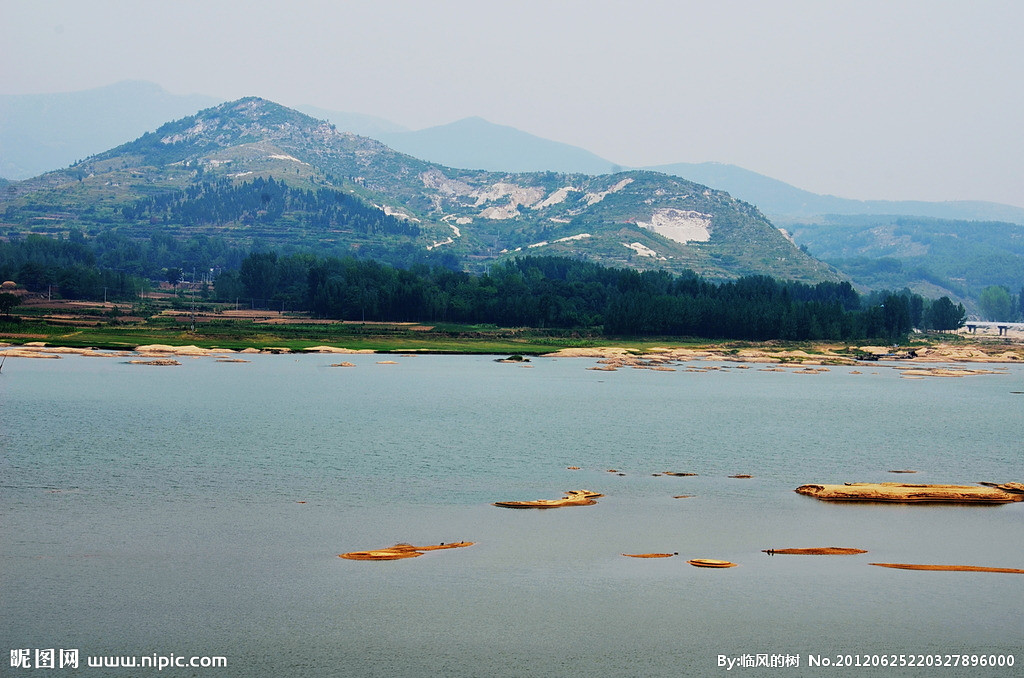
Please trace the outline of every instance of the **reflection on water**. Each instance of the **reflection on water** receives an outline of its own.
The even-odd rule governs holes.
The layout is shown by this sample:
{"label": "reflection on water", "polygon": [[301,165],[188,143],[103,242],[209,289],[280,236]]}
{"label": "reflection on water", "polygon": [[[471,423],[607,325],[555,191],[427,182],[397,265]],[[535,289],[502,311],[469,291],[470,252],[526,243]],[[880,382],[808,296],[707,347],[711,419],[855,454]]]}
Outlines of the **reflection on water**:
{"label": "reflection on water", "polygon": [[[708,675],[719,671],[718,654],[769,653],[817,653],[1020,653],[1023,583],[1012,575],[902,571],[868,567],[868,561],[1024,567],[1024,507],[843,505],[819,502],[791,491],[806,482],[889,481],[933,483],[1024,480],[1019,436],[1024,370],[962,379],[903,379],[887,365],[807,376],[732,367],[714,372],[588,371],[585,359],[535,359],[529,368],[465,356],[397,358],[398,365],[378,365],[375,356],[351,356],[356,368],[330,368],[331,356],[257,356],[247,364],[185,359],[178,368],[128,365],[115,359],[69,357],[58,361],[8,360],[0,382],[1,635],[15,647],[78,647],[84,653],[226,655],[230,664],[217,675],[359,676]],[[465,540],[475,546],[392,562],[346,562],[336,554],[399,543],[433,544]],[[604,493],[595,506],[538,511],[498,509],[493,501],[556,498],[575,488]],[[868,549],[862,557],[767,556],[761,548],[840,546]],[[739,567],[705,571],[685,564],[691,558],[725,558]],[[636,560],[620,553],[679,552],[678,558]],[[690,478],[659,475],[666,471],[698,473]],[[917,469],[916,475],[889,475],[893,469]],[[970,671],[944,669],[943,675],[979,675]]]}

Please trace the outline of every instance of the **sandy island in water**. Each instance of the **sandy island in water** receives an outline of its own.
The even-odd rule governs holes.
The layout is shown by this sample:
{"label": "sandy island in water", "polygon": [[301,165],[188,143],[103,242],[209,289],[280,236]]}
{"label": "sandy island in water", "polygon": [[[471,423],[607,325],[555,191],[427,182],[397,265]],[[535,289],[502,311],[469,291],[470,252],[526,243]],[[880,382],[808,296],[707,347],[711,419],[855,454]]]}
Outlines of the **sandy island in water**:
{"label": "sandy island in water", "polygon": [[602,494],[586,490],[564,491],[565,496],[561,499],[535,500],[525,501],[513,501],[493,502],[494,506],[506,508],[525,509],[525,508],[544,509],[572,506],[584,506],[596,504],[595,498],[605,496]]}
{"label": "sandy island in water", "polygon": [[867,553],[867,551],[862,549],[841,547],[812,547],[810,548],[793,548],[771,549],[764,549],[762,552],[772,555],[853,555]]}
{"label": "sandy island in water", "polygon": [[417,557],[428,551],[440,550],[472,546],[475,542],[455,542],[451,543],[442,543],[437,545],[415,546],[408,544],[399,544],[383,549],[364,551],[357,551],[340,554],[338,557],[351,560],[371,560],[375,561],[404,559]]}
{"label": "sandy island in water", "polygon": [[986,483],[975,486],[957,485],[886,483],[851,483],[826,485],[822,484],[807,484],[796,488],[795,492],[828,501],[848,501],[910,503],[985,503],[992,504],[1024,501],[1024,484],[1012,482],[1002,484]]}
{"label": "sandy island in water", "polygon": [[887,563],[868,563],[871,565],[890,568],[914,570],[937,571],[976,572],[1001,573],[1015,573],[1024,574],[1024,569],[958,565],[939,565],[917,564]]}
{"label": "sandy island in water", "polygon": [[[827,371],[826,365],[864,365],[865,361],[852,357],[847,349],[840,352],[835,346],[820,345],[813,353],[800,349],[774,349],[769,346],[734,348],[698,348],[662,347],[640,352],[622,347],[567,348],[545,355],[549,357],[582,357],[598,359],[598,366],[589,369],[611,371],[622,368],[633,368],[669,371],[684,363],[703,361],[738,363],[737,368],[742,369],[748,364],[782,365],[803,368],[796,373],[812,374]],[[909,376],[945,376],[954,377],[996,373],[990,370],[958,370],[934,367],[917,367],[923,364],[948,363],[1013,363],[1024,362],[1024,340],[1008,340],[1002,341],[984,340],[967,344],[938,343],[932,346],[895,350],[891,347],[865,345],[850,348],[867,361],[898,361],[901,365],[896,369],[919,370]],[[703,370],[716,368],[698,367]]]}
{"label": "sandy island in water", "polygon": [[[1009,336],[997,338],[971,335],[971,343],[956,344],[943,342],[923,347],[905,348],[866,345],[857,347],[820,344],[805,350],[797,348],[776,348],[772,343],[728,346],[688,347],[655,347],[644,351],[614,346],[562,349],[542,356],[557,358],[575,357],[596,358],[598,364],[586,368],[590,370],[613,371],[626,368],[656,371],[716,372],[727,373],[732,370],[755,369],[801,375],[815,375],[829,372],[829,366],[870,366],[874,369],[896,369],[903,379],[948,378],[1006,374],[1006,368],[995,365],[1024,362],[1024,332],[1015,331]],[[172,357],[196,358],[212,357],[219,362],[245,363],[239,355],[260,354],[375,354],[373,350],[320,345],[294,350],[284,347],[247,348],[239,350],[182,345],[151,344],[138,346],[133,350],[108,350],[59,346],[37,341],[23,344],[0,343],[0,357],[58,359],[66,355],[97,357],[130,357],[135,364],[156,365],[174,365]],[[963,367],[951,363],[990,363],[992,367]],[[356,367],[352,362],[337,362],[331,367]],[[379,364],[398,364],[390,360],[381,360]],[[859,370],[850,370],[849,375],[864,374]]]}

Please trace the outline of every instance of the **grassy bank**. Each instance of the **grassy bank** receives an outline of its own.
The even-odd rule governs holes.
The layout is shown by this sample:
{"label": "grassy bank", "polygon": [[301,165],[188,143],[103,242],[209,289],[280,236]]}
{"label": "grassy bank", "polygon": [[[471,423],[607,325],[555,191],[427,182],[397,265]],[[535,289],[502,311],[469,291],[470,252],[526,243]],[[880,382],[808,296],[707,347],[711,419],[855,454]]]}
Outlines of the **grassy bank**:
{"label": "grassy bank", "polygon": [[[151,344],[240,350],[248,348],[299,351],[322,345],[353,350],[366,350],[384,353],[414,352],[476,354],[543,354],[569,348],[581,349],[616,346],[641,354],[659,346],[717,350],[727,354],[753,347],[817,354],[828,353],[853,354],[853,347],[807,342],[768,342],[763,344],[682,337],[629,338],[604,336],[595,331],[549,330],[534,328],[506,328],[487,325],[476,325],[357,322],[326,322],[299,316],[266,312],[253,317],[231,317],[225,312],[190,314],[164,309],[145,318],[110,314],[106,309],[89,306],[75,309],[62,308],[59,315],[36,308],[18,317],[0,317],[0,342],[15,344],[42,342],[54,346],[123,350]],[[903,349],[939,345],[978,346],[977,338],[954,334],[915,335]],[[985,350],[1007,350],[1007,342],[989,342]],[[1013,349],[1023,351],[1020,342],[1014,342]]]}
{"label": "grassy bank", "polygon": [[[38,342],[71,347],[113,349],[128,349],[147,344],[188,345],[237,350],[248,348],[284,348],[297,351],[320,345],[357,350],[384,352],[420,351],[443,353],[469,353],[490,354],[507,353],[540,354],[571,347],[605,346],[609,341],[602,337],[531,329],[456,325],[425,327],[405,324],[359,323],[304,324],[300,322],[277,324],[247,320],[220,320],[195,324],[195,329],[176,320],[160,318],[136,323],[104,323],[68,325],[26,318],[16,322],[0,322],[0,341],[15,344]],[[629,341],[627,345],[642,349],[649,342]]]}

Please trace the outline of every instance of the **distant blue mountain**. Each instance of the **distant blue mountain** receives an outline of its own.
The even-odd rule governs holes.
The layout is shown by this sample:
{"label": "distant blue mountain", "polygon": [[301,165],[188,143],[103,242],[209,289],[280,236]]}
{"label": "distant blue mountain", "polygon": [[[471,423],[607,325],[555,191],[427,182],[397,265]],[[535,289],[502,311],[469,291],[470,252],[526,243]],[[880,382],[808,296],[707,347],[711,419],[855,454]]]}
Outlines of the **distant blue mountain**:
{"label": "distant blue mountain", "polygon": [[799,220],[822,215],[885,215],[918,216],[957,220],[996,221],[1024,224],[1024,209],[1004,204],[980,201],[951,201],[945,202],[856,200],[817,194],[797,188],[784,182],[729,164],[706,162],[702,163],[678,163],[645,168],[683,177],[719,190],[723,190],[735,197],[755,205],[768,216],[780,222]]}
{"label": "distant blue mountain", "polygon": [[[128,81],[81,92],[35,95],[0,95],[0,178],[23,179],[56,169],[131,140],[166,123],[220,103],[220,99],[199,95],[181,96],[171,94],[150,82]],[[394,149],[420,159],[456,168],[511,172],[549,171],[598,175],[619,171],[625,168],[579,147],[538,137],[512,127],[494,124],[475,116],[448,124],[414,131],[375,116],[334,111],[307,105],[297,109],[313,117],[330,121],[340,130],[377,139]],[[925,202],[915,201],[863,201],[816,194],[734,165],[706,162],[669,164],[643,168],[674,175],[722,191],[754,205],[780,225],[804,221],[824,215],[900,215],[976,221],[999,221],[1024,225],[1024,208],[980,201]]]}
{"label": "distant blue mountain", "polygon": [[[621,166],[581,148],[535,136],[512,127],[494,124],[479,117],[469,117],[450,124],[414,131],[365,133],[394,149],[412,156],[451,167],[513,172],[552,171],[603,174],[622,170]],[[641,168],[670,174],[729,193],[734,197],[757,206],[761,211],[781,224],[824,215],[902,215],[964,220],[995,221],[1024,224],[1024,209],[992,202],[974,201],[927,202],[919,201],[864,201],[817,194],[734,165],[711,162],[698,163],[679,163]]]}
{"label": "distant blue mountain", "polygon": [[10,179],[25,179],[48,171],[65,167],[79,160],[129,141],[171,120],[183,117],[223,101],[209,96],[170,94],[156,84],[138,81],[125,81],[108,86],[77,92],[29,95],[0,95],[0,176]]}
{"label": "distant blue mountain", "polygon": [[541,138],[508,126],[496,125],[478,117],[470,117],[448,124],[411,132],[402,132],[371,135],[395,150],[450,167],[505,172],[522,172],[549,171],[598,175],[611,173],[623,169],[614,163],[581,148]]}

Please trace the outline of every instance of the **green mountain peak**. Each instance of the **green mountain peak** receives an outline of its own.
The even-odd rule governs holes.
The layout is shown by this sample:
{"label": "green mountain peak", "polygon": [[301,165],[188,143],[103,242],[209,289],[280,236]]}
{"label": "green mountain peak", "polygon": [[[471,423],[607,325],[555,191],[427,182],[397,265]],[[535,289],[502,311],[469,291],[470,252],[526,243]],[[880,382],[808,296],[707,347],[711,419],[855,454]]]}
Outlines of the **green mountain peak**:
{"label": "green mountain peak", "polygon": [[[701,185],[658,172],[635,171],[598,175],[546,172],[517,173],[459,169],[417,159],[371,139],[337,130],[335,126],[260,97],[248,97],[214,106],[166,124],[134,140],[59,171],[8,186],[0,206],[9,225],[30,226],[42,214],[66,214],[63,224],[94,233],[114,225],[146,233],[157,225],[224,236],[243,242],[277,243],[282,246],[349,248],[411,247],[454,255],[468,267],[486,266],[489,261],[519,253],[568,255],[611,265],[679,272],[688,269],[718,280],[756,273],[809,282],[839,278],[833,270],[802,252],[753,206]],[[192,212],[180,203],[236,195],[213,187],[226,183],[242,188],[258,179],[274,179],[273,186],[358,199],[391,217],[415,224],[415,229],[390,228],[387,233],[345,228],[345,224],[313,216],[309,202],[295,198],[292,210],[284,199],[280,211],[256,210],[208,210],[187,224],[176,223]],[[162,195],[174,196],[175,210],[155,211],[151,201]]]}

